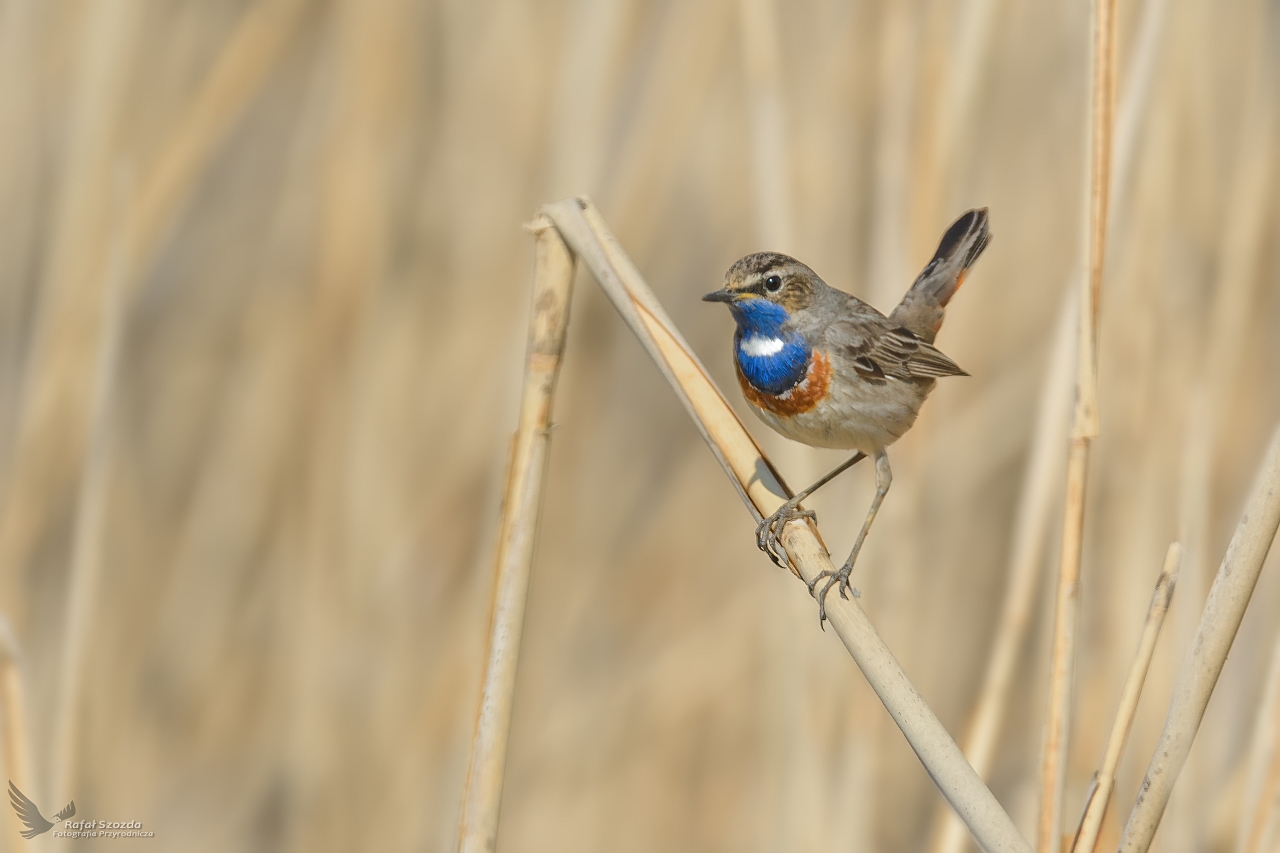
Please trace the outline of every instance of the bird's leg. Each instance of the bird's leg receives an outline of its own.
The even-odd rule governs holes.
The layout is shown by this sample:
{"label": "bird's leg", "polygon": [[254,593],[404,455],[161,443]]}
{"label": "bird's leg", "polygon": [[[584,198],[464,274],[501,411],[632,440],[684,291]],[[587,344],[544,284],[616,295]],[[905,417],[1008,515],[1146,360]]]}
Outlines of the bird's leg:
{"label": "bird's leg", "polygon": [[[823,571],[808,584],[811,594],[817,598],[819,605],[820,626],[826,621],[825,599],[831,587],[836,584],[842,598],[848,598],[845,592],[852,592],[855,598],[860,594],[850,587],[849,576],[867,535],[892,481],[892,474],[886,451],[882,448],[876,454],[876,492],[849,557],[838,572]],[[827,578],[827,583],[815,594],[815,587],[823,578]]]}
{"label": "bird's leg", "polygon": [[812,510],[798,510],[799,504],[831,480],[864,458],[867,454],[859,452],[812,485],[790,499],[771,515],[761,521],[756,530],[757,545],[761,550],[766,552],[774,563],[780,567],[791,570],[790,562],[779,540],[786,523],[799,518],[817,518]]}

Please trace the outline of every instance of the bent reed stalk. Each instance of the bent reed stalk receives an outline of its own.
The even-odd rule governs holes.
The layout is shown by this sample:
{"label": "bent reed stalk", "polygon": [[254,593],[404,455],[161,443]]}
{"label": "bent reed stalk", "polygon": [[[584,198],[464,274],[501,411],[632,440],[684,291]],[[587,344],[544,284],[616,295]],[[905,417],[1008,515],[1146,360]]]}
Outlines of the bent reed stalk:
{"label": "bent reed stalk", "polygon": [[[583,197],[548,205],[542,212],[552,220],[572,250],[590,271],[671,385],[756,521],[774,511],[791,494],[666,314],[591,202]],[[938,788],[985,851],[1014,851],[1029,853],[1032,849],[910,681],[855,599],[834,599],[828,603],[827,615],[835,631],[902,732]],[[807,582],[833,566],[812,522],[801,520],[787,524],[781,540],[799,577]]]}

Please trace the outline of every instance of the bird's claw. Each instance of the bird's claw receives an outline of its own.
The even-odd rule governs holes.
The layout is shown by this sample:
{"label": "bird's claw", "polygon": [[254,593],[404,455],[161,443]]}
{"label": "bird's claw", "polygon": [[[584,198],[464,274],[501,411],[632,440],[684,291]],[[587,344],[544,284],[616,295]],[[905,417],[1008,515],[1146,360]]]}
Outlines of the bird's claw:
{"label": "bird's claw", "polygon": [[[852,566],[847,564],[837,572],[825,570],[816,575],[807,585],[811,596],[815,597],[819,604],[819,612],[820,626],[824,631],[827,618],[825,610],[825,599],[832,586],[836,586],[841,597],[848,600],[850,593],[854,599],[860,598],[860,591],[850,585],[849,579]],[[816,590],[817,584],[824,579],[827,581],[820,590]]]}
{"label": "bird's claw", "polygon": [[780,538],[786,525],[795,519],[816,519],[815,511],[799,509],[797,503],[789,500],[771,515],[760,522],[756,530],[756,539],[758,548],[766,553],[778,567],[794,571],[786,552],[781,543]]}

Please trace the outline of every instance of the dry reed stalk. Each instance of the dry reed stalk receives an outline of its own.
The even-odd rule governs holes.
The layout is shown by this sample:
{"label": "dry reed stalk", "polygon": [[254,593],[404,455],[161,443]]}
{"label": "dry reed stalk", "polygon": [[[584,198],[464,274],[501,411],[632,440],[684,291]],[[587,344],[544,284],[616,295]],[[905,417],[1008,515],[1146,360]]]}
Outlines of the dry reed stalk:
{"label": "dry reed stalk", "polygon": [[752,175],[758,236],[768,248],[784,252],[792,252],[792,194],[791,165],[787,135],[789,128],[783,102],[781,71],[781,54],[778,43],[778,21],[774,0],[740,0],[739,6],[742,32],[743,59],[751,108],[753,168]]}
{"label": "dry reed stalk", "polygon": [[86,10],[77,49],[73,100],[68,118],[67,147],[57,166],[60,178],[56,193],[31,349],[25,358],[23,388],[17,420],[10,481],[4,484],[3,517],[0,521],[0,567],[9,572],[22,565],[31,546],[51,513],[51,506],[78,471],[87,424],[102,295],[96,286],[100,284],[103,237],[111,207],[110,186],[116,130],[125,95],[129,61],[141,15],[137,0],[111,5],[93,5]]}
{"label": "dry reed stalk", "polygon": [[139,184],[136,200],[126,215],[124,232],[129,242],[129,256],[134,265],[126,285],[129,297],[142,284],[144,272],[162,242],[167,229],[172,227],[210,159],[276,65],[307,5],[305,0],[272,0],[254,4],[246,11],[172,129],[157,158]]}
{"label": "dry reed stalk", "polygon": [[1080,547],[1083,533],[1083,512],[1090,439],[1075,434],[1072,438],[1068,461],[1062,543],[1055,615],[1049,691],[1040,777],[1041,802],[1037,827],[1037,850],[1041,853],[1057,853],[1061,844],[1060,827],[1070,722],[1071,686],[1074,670],[1079,590]]}
{"label": "dry reed stalk", "polygon": [[544,216],[529,225],[536,238],[536,267],[525,370],[518,427],[513,442],[497,550],[491,622],[482,693],[472,745],[458,843],[459,853],[487,853],[495,849],[497,828],[525,606],[551,425],[550,416],[567,328],[574,260],[556,228]]}
{"label": "dry reed stalk", "polygon": [[[282,321],[284,348],[262,347],[263,366],[292,387],[285,399],[267,403],[277,412],[269,428],[272,439],[302,435],[275,470],[276,486],[299,528],[298,553],[290,581],[299,602],[290,630],[295,648],[309,648],[290,675],[290,692],[320,700],[290,731],[286,749],[301,778],[293,794],[302,808],[324,814],[342,805],[371,815],[386,806],[353,776],[350,790],[339,793],[320,781],[331,772],[333,753],[314,749],[351,723],[330,699],[336,686],[331,667],[323,661],[342,657],[345,638],[361,615],[379,610],[369,577],[379,558],[367,550],[369,520],[376,515],[383,524],[387,507],[383,495],[360,494],[363,470],[376,467],[369,456],[355,454],[361,423],[368,423],[366,389],[378,380],[368,374],[376,350],[377,307],[397,230],[392,217],[396,201],[397,139],[414,112],[411,81],[405,71],[406,33],[412,29],[411,5],[395,0],[344,0],[331,7],[333,86],[312,117],[322,128],[312,179],[315,189],[308,273],[303,272],[292,321]],[[349,848],[354,839],[312,824],[299,830],[294,842],[309,849],[328,843]],[[205,557],[195,537],[186,568],[195,584]],[[371,739],[362,743],[372,763],[386,746]],[[420,704],[424,720],[433,714],[434,702]],[[449,843],[456,843],[456,823],[449,820]],[[371,678],[387,664],[382,660],[368,669]],[[216,618],[205,618],[203,628],[218,630]],[[289,300],[282,300],[268,310],[285,310]],[[357,502],[371,515],[351,512]],[[203,537],[209,530],[203,525],[192,530]]]}
{"label": "dry reed stalk", "polygon": [[950,200],[961,195],[959,164],[966,161],[973,139],[966,132],[975,118],[982,81],[992,60],[994,37],[1002,0],[966,0],[957,11],[955,25],[946,42],[947,55],[938,85],[933,120],[935,130],[922,141],[930,148],[920,160],[919,189],[928,201],[919,207],[924,215],[917,218],[920,234],[931,232],[937,220],[946,217],[944,208],[952,206]]}
{"label": "dry reed stalk", "polygon": [[1179,773],[1189,753],[1197,731],[1240,624],[1280,521],[1280,427],[1276,428],[1242,516],[1211,587],[1192,645],[1183,662],[1163,730],[1117,849],[1123,853],[1144,853],[1151,844]]}
{"label": "dry reed stalk", "polygon": [[[876,73],[878,79],[876,133],[874,153],[873,214],[867,279],[870,285],[869,301],[887,311],[901,296],[901,284],[912,276],[906,262],[910,256],[910,211],[913,159],[913,122],[920,96],[919,73],[921,50],[921,3],[904,1],[883,6]],[[895,503],[902,504],[900,493]],[[929,222],[930,230],[938,224]]]}
{"label": "dry reed stalk", "polygon": [[1086,806],[1071,849],[1072,853],[1092,853],[1109,804],[1121,755],[1130,731],[1158,638],[1173,595],[1182,558],[1182,546],[1175,542],[1169,546],[1163,567],[1153,592],[1138,649],[1127,677],[1099,771],[1095,774],[1094,783],[1086,800]]}
{"label": "dry reed stalk", "polygon": [[[1220,250],[1210,289],[1210,302],[1202,329],[1203,342],[1185,393],[1186,426],[1183,430],[1178,488],[1178,537],[1187,547],[1184,577],[1185,597],[1198,604],[1204,600],[1212,574],[1211,536],[1215,489],[1219,481],[1218,464],[1225,449],[1222,439],[1230,434],[1233,410],[1232,383],[1221,381],[1224,376],[1239,376],[1246,363],[1246,345],[1256,313],[1256,291],[1261,285],[1261,269],[1274,228],[1272,216],[1275,134],[1275,72],[1265,56],[1253,61],[1240,126],[1232,142],[1234,173],[1224,191],[1221,230],[1213,235]],[[1202,748],[1188,758],[1189,764],[1170,813],[1170,833],[1186,839],[1200,837],[1204,826],[1200,811],[1179,805],[1201,802],[1215,793],[1213,757],[1226,749],[1223,729],[1209,728],[1201,738]],[[1187,607],[1179,613],[1177,636],[1186,640],[1195,629],[1196,610]]]}
{"label": "dry reed stalk", "polygon": [[85,675],[90,652],[101,574],[112,454],[113,422],[124,317],[121,291],[127,267],[123,243],[117,239],[102,287],[105,328],[99,342],[88,430],[88,445],[77,499],[57,695],[55,707],[55,755],[49,793],[56,798],[71,798],[76,764],[82,757],[80,745],[81,712],[85,701]]}
{"label": "dry reed stalk", "polygon": [[[548,205],[544,209],[576,255],[591,272],[672,387],[756,520],[778,508],[790,493],[691,350],[589,200],[580,197]],[[855,599],[831,601],[827,614],[836,632],[938,787],[985,851],[1030,851],[1030,847],[911,683]],[[792,522],[784,531],[783,543],[799,577],[807,582],[832,565],[814,524]]]}
{"label": "dry reed stalk", "polygon": [[[1062,302],[1053,347],[1039,402],[1037,419],[1014,524],[1006,590],[991,651],[964,740],[965,754],[978,774],[986,779],[994,762],[1019,659],[1036,606],[1036,589],[1053,504],[1052,494],[1062,475],[1061,447],[1067,438],[1075,341],[1076,291],[1069,288]],[[932,849],[936,853],[959,853],[966,839],[963,826],[948,810]]]}
{"label": "dry reed stalk", "polygon": [[1258,717],[1245,755],[1251,758],[1246,785],[1234,853],[1261,853],[1276,821],[1277,801],[1280,796],[1280,634],[1273,646],[1263,697],[1259,705]]}
{"label": "dry reed stalk", "polygon": [[[84,71],[81,127],[71,134],[76,153],[67,171],[56,236],[50,255],[49,289],[52,297],[41,318],[42,331],[25,385],[32,391],[21,412],[13,473],[0,523],[0,566],[23,563],[58,488],[78,471],[87,438],[89,394],[98,337],[103,333],[103,296],[93,288],[104,276],[96,223],[90,220],[106,205],[102,176],[107,174],[124,75],[124,60],[139,13],[124,3],[119,7],[95,7],[86,28],[91,35],[102,29]],[[276,0],[252,6],[241,21],[164,145],[154,165],[143,175],[133,202],[113,229],[123,243],[122,299],[127,303],[144,279],[141,275],[220,142],[273,68],[304,4],[303,0]]]}
{"label": "dry reed stalk", "polygon": [[[8,619],[0,615],[0,744],[6,777],[29,796],[38,789],[34,781],[26,713],[26,694],[20,648]],[[26,828],[14,812],[11,816],[16,833]]]}
{"label": "dry reed stalk", "polygon": [[[1006,592],[992,648],[964,742],[965,753],[979,774],[986,779],[994,760],[1017,663],[1035,605],[1037,573],[1052,506],[1050,491],[1057,485],[1061,469],[1060,447],[1066,442],[1071,381],[1078,288],[1069,286],[1065,293],[1048,369],[1042,386],[1034,437],[1023,481],[1014,528]],[[1125,206],[1140,128],[1148,106],[1166,18],[1167,0],[1147,0],[1116,119],[1114,166],[1111,173],[1111,207],[1119,211]],[[943,826],[932,849],[933,853],[959,853],[964,841],[963,828],[949,811],[942,815]],[[1070,282],[1078,282],[1080,273],[1072,272]],[[975,6],[992,5],[986,0],[978,0]],[[980,8],[965,13],[975,16]]]}
{"label": "dry reed stalk", "polygon": [[633,103],[628,104],[629,127],[634,128],[608,157],[619,165],[600,180],[601,191],[627,220],[616,224],[632,235],[633,247],[647,250],[655,240],[660,217],[641,215],[642,211],[663,210],[676,187],[674,166],[686,140],[703,117],[716,76],[725,69],[733,27],[727,17],[733,6],[726,0],[702,3],[677,3],[662,7],[660,27],[643,84]]}
{"label": "dry reed stalk", "polygon": [[1111,205],[1114,215],[1109,217],[1113,229],[1128,219],[1124,214],[1128,197],[1129,178],[1137,149],[1138,138],[1146,117],[1151,100],[1150,96],[1165,39],[1169,0],[1146,0],[1143,6],[1142,16],[1125,70],[1125,82],[1115,120],[1114,155],[1111,188]]}
{"label": "dry reed stalk", "polygon": [[[38,250],[47,225],[38,214],[46,182],[41,164],[49,142],[39,116],[47,98],[42,97],[40,57],[48,55],[37,46],[42,4],[36,2],[12,2],[0,9],[0,139],[4,139],[0,162],[0,198],[5,199],[0,211],[0,279],[13,284],[0,290],[0,365],[0,384],[19,375],[28,319],[22,307],[32,297]],[[0,484],[5,483],[15,462],[11,455],[17,419],[16,402],[21,390],[11,384],[0,405]]]}
{"label": "dry reed stalk", "polygon": [[605,153],[613,69],[624,52],[627,17],[626,0],[574,0],[570,4],[554,90],[549,146],[548,187],[557,195],[596,185],[601,163]]}
{"label": "dry reed stalk", "polygon": [[1115,0],[1095,0],[1092,7],[1093,27],[1089,197],[1086,257],[1088,261],[1085,275],[1081,277],[1080,318],[1077,357],[1077,395],[1068,461],[1049,694],[1040,780],[1041,797],[1036,844],[1040,853],[1057,853],[1061,846],[1061,816],[1070,730],[1071,690],[1075,661],[1086,484],[1091,445],[1098,432],[1097,395],[1097,328],[1100,306],[1099,301],[1106,242],[1114,100]]}
{"label": "dry reed stalk", "polygon": [[[809,670],[796,664],[797,659],[812,659],[810,644],[820,642],[822,638],[793,630],[795,613],[773,606],[767,612],[762,706],[770,716],[768,750],[775,765],[772,775],[773,792],[764,799],[778,815],[774,833],[760,838],[761,850],[776,851],[789,845],[815,843],[823,824],[820,807],[823,800],[821,755],[825,746],[812,724],[797,722],[810,719],[806,711],[813,694]],[[776,0],[738,0],[746,94],[750,105],[753,207],[759,246],[787,253],[795,253],[793,202],[795,197],[789,136],[792,130],[784,97],[783,60]],[[797,442],[787,442],[778,460],[795,478],[808,482],[820,476],[818,451]]]}
{"label": "dry reed stalk", "polygon": [[1275,142],[1275,88],[1269,68],[1253,86],[1240,131],[1235,173],[1218,242],[1222,252],[1212,289],[1212,303],[1208,313],[1206,350],[1198,361],[1202,368],[1189,395],[1188,422],[1184,440],[1181,479],[1180,533],[1188,544],[1188,566],[1198,574],[1206,560],[1205,552],[1213,479],[1213,453],[1228,404],[1230,391],[1220,377],[1238,374],[1244,354],[1253,307],[1252,299],[1270,232],[1271,179]]}

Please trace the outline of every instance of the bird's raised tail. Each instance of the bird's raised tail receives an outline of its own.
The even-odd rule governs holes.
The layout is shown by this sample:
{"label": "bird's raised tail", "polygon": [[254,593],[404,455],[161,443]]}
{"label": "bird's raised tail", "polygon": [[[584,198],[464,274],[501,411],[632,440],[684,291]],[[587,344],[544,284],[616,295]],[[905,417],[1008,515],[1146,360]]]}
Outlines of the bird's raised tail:
{"label": "bird's raised tail", "polygon": [[927,342],[933,341],[943,321],[946,305],[962,284],[968,271],[986,247],[990,239],[987,208],[966,211],[946,231],[934,256],[890,316],[892,321],[908,329]]}

